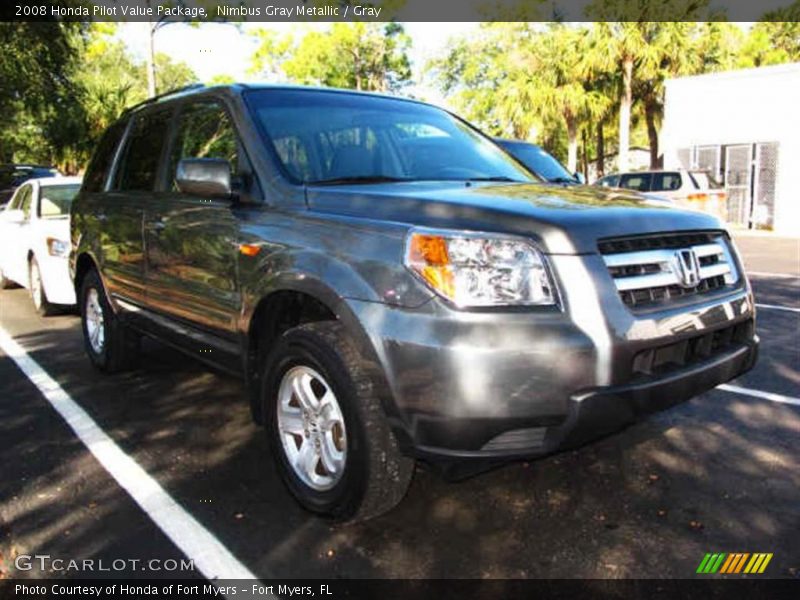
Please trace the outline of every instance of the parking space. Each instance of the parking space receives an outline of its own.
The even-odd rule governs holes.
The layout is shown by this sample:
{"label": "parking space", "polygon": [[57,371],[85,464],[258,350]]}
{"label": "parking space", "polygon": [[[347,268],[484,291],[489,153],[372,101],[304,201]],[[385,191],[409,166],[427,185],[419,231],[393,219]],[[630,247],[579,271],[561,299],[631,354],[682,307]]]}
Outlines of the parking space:
{"label": "parking space", "polygon": [[[690,577],[706,552],[773,552],[768,576],[796,577],[800,569],[800,407],[718,389],[587,447],[529,463],[513,464],[458,483],[449,483],[420,466],[407,497],[392,513],[358,526],[335,526],[302,512],[283,488],[271,463],[264,434],[251,421],[239,380],[213,372],[162,345],[148,342],[137,370],[109,377],[93,371],[84,355],[78,320],[73,314],[46,318],[36,316],[24,289],[0,292],[0,326],[178,505],[248,569],[260,577]],[[85,558],[181,557],[185,555],[100,465],[6,353],[0,353],[0,425],[4,466],[0,486],[0,567],[6,576],[26,576],[11,569],[14,555],[40,553]],[[800,313],[763,308],[757,316],[763,351],[757,368],[733,383],[738,386],[798,398],[800,391]],[[798,308],[800,278],[773,276],[797,274],[797,261],[768,261],[763,257],[791,255],[791,245],[772,251],[748,240],[740,243],[751,270],[768,274],[753,276],[757,303]]]}

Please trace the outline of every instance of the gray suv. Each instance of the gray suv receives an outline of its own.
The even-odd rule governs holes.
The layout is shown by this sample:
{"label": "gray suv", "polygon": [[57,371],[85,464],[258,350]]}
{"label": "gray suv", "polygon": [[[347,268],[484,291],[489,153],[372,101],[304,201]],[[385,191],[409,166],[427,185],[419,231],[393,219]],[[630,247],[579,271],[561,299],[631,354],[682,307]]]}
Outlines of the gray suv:
{"label": "gray suv", "polygon": [[757,357],[753,297],[732,241],[718,221],[706,215],[656,206],[636,195],[589,188],[546,186],[471,125],[436,107],[405,99],[326,89],[237,85],[183,90],[133,108],[108,130],[96,150],[73,208],[71,268],[79,300],[86,351],[96,367],[111,373],[132,364],[142,335],[158,338],[194,357],[245,378],[253,419],[264,425],[272,455],[289,490],[309,510],[341,520],[362,519],[385,512],[402,499],[418,458],[458,474],[512,459],[529,458],[571,447],[616,430],[645,414],[682,402],[750,369]]}

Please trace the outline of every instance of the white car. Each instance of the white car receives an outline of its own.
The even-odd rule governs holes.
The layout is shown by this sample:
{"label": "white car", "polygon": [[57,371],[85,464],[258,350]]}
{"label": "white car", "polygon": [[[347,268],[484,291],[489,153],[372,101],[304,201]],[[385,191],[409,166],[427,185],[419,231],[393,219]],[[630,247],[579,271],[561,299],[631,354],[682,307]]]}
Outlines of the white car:
{"label": "white car", "polygon": [[596,181],[594,185],[632,190],[657,196],[671,201],[679,207],[706,212],[725,220],[727,216],[726,202],[727,198],[724,188],[705,171],[677,169],[671,170],[642,171],[611,174]]}
{"label": "white car", "polygon": [[0,288],[5,288],[15,283],[29,289],[35,307],[40,314],[45,315],[53,313],[58,305],[72,305],[76,303],[75,291],[69,276],[68,259],[70,248],[70,206],[81,185],[81,179],[73,177],[30,179],[19,187],[0,215]]}

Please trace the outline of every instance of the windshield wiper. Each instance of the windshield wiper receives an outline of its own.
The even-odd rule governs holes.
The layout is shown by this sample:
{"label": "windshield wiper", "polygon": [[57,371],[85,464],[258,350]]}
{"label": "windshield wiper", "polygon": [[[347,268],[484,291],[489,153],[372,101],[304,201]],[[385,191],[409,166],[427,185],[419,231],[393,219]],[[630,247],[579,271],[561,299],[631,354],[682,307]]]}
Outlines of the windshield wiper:
{"label": "windshield wiper", "polygon": [[522,183],[521,181],[505,176],[487,176],[485,177],[474,177],[466,178],[465,181],[480,182],[511,182]]}
{"label": "windshield wiper", "polygon": [[357,176],[333,178],[306,182],[306,185],[336,185],[359,184],[384,183],[397,182],[406,182],[412,180],[409,178],[404,178],[381,175],[376,175],[372,176]]}
{"label": "windshield wiper", "polygon": [[578,180],[574,178],[562,177],[556,177],[546,180],[550,183],[569,183],[571,184],[578,183]]}

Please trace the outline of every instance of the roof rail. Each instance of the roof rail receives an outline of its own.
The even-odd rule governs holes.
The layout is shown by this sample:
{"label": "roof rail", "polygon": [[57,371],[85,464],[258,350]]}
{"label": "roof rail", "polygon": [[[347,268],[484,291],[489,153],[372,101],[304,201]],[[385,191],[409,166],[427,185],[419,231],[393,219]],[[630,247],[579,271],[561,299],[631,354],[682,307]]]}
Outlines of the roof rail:
{"label": "roof rail", "polygon": [[201,83],[194,83],[178,88],[176,88],[149,98],[137,104],[127,108],[121,115],[125,115],[139,108],[153,103],[166,97],[183,92],[205,87],[205,84]]}

